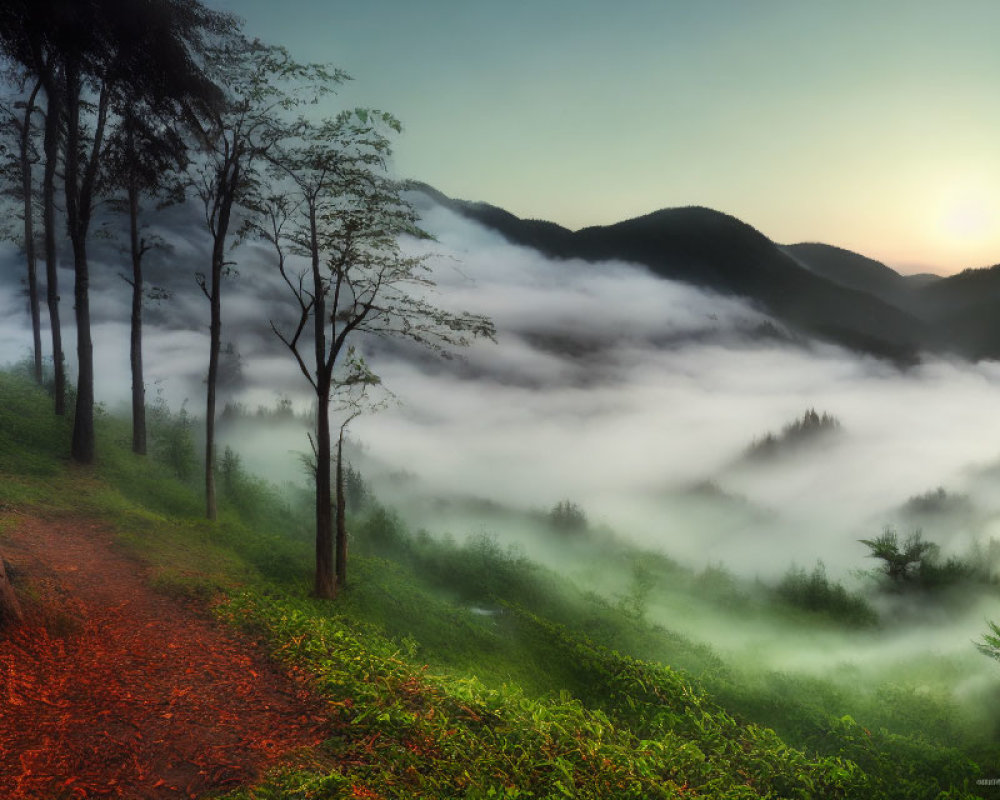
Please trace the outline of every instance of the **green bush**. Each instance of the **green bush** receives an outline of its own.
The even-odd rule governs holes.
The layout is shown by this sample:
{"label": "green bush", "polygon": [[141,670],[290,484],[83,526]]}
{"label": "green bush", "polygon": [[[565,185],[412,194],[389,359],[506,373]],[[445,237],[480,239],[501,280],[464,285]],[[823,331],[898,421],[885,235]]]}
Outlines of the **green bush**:
{"label": "green bush", "polygon": [[843,585],[828,578],[825,567],[822,562],[818,562],[811,572],[793,567],[788,571],[774,590],[777,597],[781,601],[800,609],[823,615],[832,620],[853,626],[866,627],[876,625],[878,621],[877,613],[861,595],[849,592]]}
{"label": "green bush", "polygon": [[170,468],[174,475],[183,482],[193,479],[198,467],[198,461],[195,446],[193,422],[184,404],[178,413],[171,412],[164,400],[160,398],[147,411],[147,423],[150,445],[149,453],[152,458]]}

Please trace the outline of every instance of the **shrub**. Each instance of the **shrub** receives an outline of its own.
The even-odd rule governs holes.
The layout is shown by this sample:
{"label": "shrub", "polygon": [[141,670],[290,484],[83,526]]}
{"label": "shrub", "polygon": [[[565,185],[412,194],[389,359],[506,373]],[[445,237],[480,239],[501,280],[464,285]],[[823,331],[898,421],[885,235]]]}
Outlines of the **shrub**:
{"label": "shrub", "polygon": [[192,478],[197,467],[197,460],[193,435],[193,423],[184,404],[176,415],[171,412],[163,399],[159,398],[151,407],[148,414],[148,427],[153,458],[169,467],[180,480],[186,481]]}
{"label": "shrub", "polygon": [[877,558],[882,561],[881,570],[889,578],[891,583],[898,586],[911,581],[920,571],[924,562],[932,560],[938,552],[938,546],[931,542],[923,540],[923,534],[919,529],[910,534],[904,542],[900,543],[897,532],[891,526],[886,526],[879,538],[858,540],[870,549],[869,557]]}
{"label": "shrub", "polygon": [[561,500],[550,511],[548,515],[549,525],[556,531],[568,533],[579,533],[585,531],[588,526],[586,515],[579,505],[568,500]]}
{"label": "shrub", "polygon": [[859,626],[868,626],[877,624],[878,616],[864,598],[857,594],[850,593],[842,584],[830,580],[827,576],[825,566],[822,562],[818,562],[811,572],[794,567],[787,572],[775,590],[776,595],[783,602],[806,611],[823,614],[837,621]]}

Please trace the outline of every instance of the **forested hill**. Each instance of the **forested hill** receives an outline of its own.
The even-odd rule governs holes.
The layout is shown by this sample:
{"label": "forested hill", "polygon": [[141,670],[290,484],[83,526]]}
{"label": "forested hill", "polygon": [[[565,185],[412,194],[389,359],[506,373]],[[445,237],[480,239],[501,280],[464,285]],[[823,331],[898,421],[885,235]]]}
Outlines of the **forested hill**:
{"label": "forested hill", "polygon": [[664,209],[618,223],[572,231],[548,221],[522,219],[493,205],[450,198],[424,183],[412,187],[439,204],[502,234],[510,242],[536,249],[549,257],[589,261],[622,260],[643,265],[659,276],[707,288],[723,294],[747,298],[797,332],[906,364],[925,352],[949,353],[972,359],[1000,357],[1000,267],[965,272],[936,280],[914,280],[873,259],[838,247],[816,243],[779,245],[755,228],[730,215],[699,206]]}

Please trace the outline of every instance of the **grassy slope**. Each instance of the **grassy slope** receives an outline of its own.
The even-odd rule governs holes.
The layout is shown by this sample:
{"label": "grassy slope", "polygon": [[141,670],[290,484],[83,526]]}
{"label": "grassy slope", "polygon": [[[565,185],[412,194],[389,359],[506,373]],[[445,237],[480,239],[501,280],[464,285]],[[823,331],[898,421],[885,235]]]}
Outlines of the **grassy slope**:
{"label": "grassy slope", "polygon": [[[837,691],[820,683],[772,675],[743,676],[705,647],[647,623],[628,603],[610,603],[484,539],[460,545],[407,535],[399,521],[377,507],[355,521],[352,584],[335,605],[305,599],[311,547],[307,504],[290,504],[234,466],[225,474],[221,520],[214,526],[203,521],[185,419],[159,414],[152,457],[138,458],[128,452],[127,423],[105,415],[99,421],[99,465],[93,470],[73,469],[62,457],[69,436],[66,422],[51,418],[46,397],[17,374],[0,373],[0,509],[49,514],[83,514],[103,518],[119,532],[119,541],[154,566],[154,578],[165,590],[199,596],[223,593],[219,614],[232,624],[253,628],[269,639],[276,657],[305,667],[317,676],[317,687],[336,701],[339,735],[329,741],[330,768],[274,776],[260,787],[235,793],[232,798],[377,796],[388,797],[914,797],[967,797],[980,770],[967,754],[971,749],[941,703],[890,699],[911,712],[909,721],[872,731],[837,713]],[[489,605],[501,612],[491,616],[469,613],[470,604]],[[751,719],[780,728],[785,741]],[[663,559],[661,571],[677,570]]]}

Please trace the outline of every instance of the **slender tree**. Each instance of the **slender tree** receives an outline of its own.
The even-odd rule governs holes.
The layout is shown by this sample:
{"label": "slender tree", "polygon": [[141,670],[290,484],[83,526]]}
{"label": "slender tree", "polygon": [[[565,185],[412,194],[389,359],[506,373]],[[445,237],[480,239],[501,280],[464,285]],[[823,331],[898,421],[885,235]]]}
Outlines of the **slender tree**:
{"label": "slender tree", "polygon": [[[90,327],[88,242],[111,107],[116,99],[161,101],[187,97],[193,87],[203,88],[209,83],[192,52],[206,30],[219,31],[232,18],[209,11],[195,0],[89,0],[83,3],[66,0],[7,0],[0,10],[0,43],[8,57],[37,74],[47,94],[45,209],[47,237],[54,227],[49,216],[54,206],[50,192],[58,155],[62,156],[67,227],[73,251],[75,312],[77,325],[78,382],[71,455],[78,461],[89,464],[94,458],[93,404],[94,400],[93,348]],[[66,127],[60,154],[59,117]],[[53,275],[55,259],[47,258]]]}
{"label": "slender tree", "polygon": [[46,269],[46,296],[52,345],[55,414],[65,414],[65,370],[62,344],[59,305],[56,216],[55,201],[57,187],[56,179],[62,142],[61,44],[58,29],[64,18],[73,12],[63,0],[6,0],[0,6],[0,48],[7,60],[38,79],[45,97],[45,120],[43,140],[44,170],[42,184],[42,215]]}
{"label": "slender tree", "polygon": [[[111,158],[107,176],[111,185],[125,192],[124,210],[128,218],[131,276],[126,279],[132,288],[130,327],[130,365],[132,381],[132,450],[139,455],[147,453],[146,416],[142,337],[142,313],[147,291],[143,273],[143,259],[157,240],[142,234],[140,219],[142,198],[156,198],[162,205],[183,200],[183,181],[179,178],[187,163],[192,142],[182,132],[201,133],[198,120],[207,118],[220,108],[224,97],[204,65],[210,43],[237,33],[234,17],[209,11],[193,0],[162,0],[151,8],[163,18],[160,30],[141,26],[122,35],[141,40],[143,48],[154,48],[159,55],[140,66],[147,71],[140,86],[125,81],[117,93],[114,109],[119,120],[110,142]],[[162,299],[163,293],[152,288],[148,293]]]}
{"label": "slender tree", "polygon": [[336,445],[335,464],[335,557],[336,589],[344,588],[347,582],[348,538],[346,523],[346,509],[347,505],[345,472],[344,443],[347,430],[351,423],[362,414],[383,409],[391,396],[375,401],[370,392],[376,387],[381,387],[381,380],[373,373],[352,346],[345,357],[346,367],[336,385],[338,402],[336,410],[341,416]]}
{"label": "slender tree", "polygon": [[162,299],[167,295],[161,290],[147,285],[144,274],[145,256],[162,241],[142,231],[142,203],[145,198],[157,200],[161,206],[179,201],[184,197],[179,175],[186,165],[187,143],[175,130],[151,114],[142,117],[133,105],[120,110],[117,126],[109,141],[109,152],[106,162],[104,191],[124,193],[112,205],[128,219],[129,274],[122,276],[131,288],[130,343],[132,451],[143,456],[147,450],[145,383],[143,363],[143,311],[147,298]]}
{"label": "slender tree", "polygon": [[91,464],[95,456],[94,417],[94,370],[90,310],[90,275],[87,249],[89,230],[93,215],[96,183],[107,122],[110,91],[107,82],[100,87],[94,124],[89,143],[83,129],[83,114],[84,68],[80,60],[70,55],[64,67],[67,129],[64,159],[65,169],[64,185],[67,225],[73,253],[74,275],[74,306],[77,334],[77,387],[71,450],[72,457],[79,463]]}
{"label": "slender tree", "polygon": [[[416,224],[416,214],[401,195],[400,186],[389,178],[384,163],[390,152],[387,131],[399,131],[399,123],[388,114],[358,109],[317,125],[300,122],[293,141],[272,155],[272,176],[284,180],[282,190],[259,200],[266,222],[257,230],[274,248],[276,266],[297,306],[298,318],[287,327],[272,321],[272,329],[289,350],[318,399],[315,430],[316,566],[314,593],[323,598],[334,598],[337,589],[331,495],[332,440],[330,415],[332,399],[339,386],[365,380],[357,365],[342,364],[355,335],[365,333],[409,339],[446,355],[449,347],[467,345],[470,336],[494,336],[493,324],[484,316],[443,310],[426,302],[421,291],[433,285],[425,260],[405,255],[399,243],[402,235],[425,236]],[[342,464],[339,458],[338,511],[343,508]],[[346,569],[346,536],[339,545],[342,575]],[[298,270],[290,257],[303,257],[308,266]],[[337,368],[349,368],[338,381]],[[341,457],[343,427],[337,441]]]}
{"label": "slender tree", "polygon": [[[39,109],[38,101],[42,82],[23,73],[19,76],[11,76],[21,98],[3,106],[6,127],[15,137],[13,162],[4,166],[17,176],[10,182],[17,187],[13,192],[21,202],[21,235],[17,238],[22,242],[26,263],[26,281],[30,316],[32,328],[32,356],[34,377],[37,383],[42,384],[42,353],[40,307],[37,274],[37,259],[34,225],[35,219],[34,166],[40,159],[33,140],[34,118]],[[32,87],[24,99],[28,86]]]}
{"label": "slender tree", "polygon": [[46,108],[43,141],[44,165],[42,188],[42,215],[46,269],[46,302],[49,319],[50,336],[52,341],[54,410],[57,415],[65,415],[66,391],[65,358],[62,344],[58,271],[58,254],[55,199],[57,190],[56,176],[62,139],[62,128],[61,121],[62,107],[57,68],[53,67],[50,58],[40,73],[41,81],[46,93]]}
{"label": "slender tree", "polygon": [[205,224],[212,237],[212,248],[208,273],[198,273],[198,282],[210,305],[210,336],[206,399],[206,437],[204,467],[207,518],[214,520],[217,515],[215,475],[215,429],[222,323],[222,280],[231,267],[226,255],[237,237],[239,226],[234,224],[234,215],[254,192],[260,169],[268,156],[289,133],[286,115],[303,102],[311,102],[348,77],[343,73],[318,65],[297,64],[284,49],[255,41],[238,40],[225,43],[214,51],[211,62],[213,72],[227,89],[228,101],[223,111],[217,114],[203,132],[203,157],[194,177],[195,190],[202,201]]}

